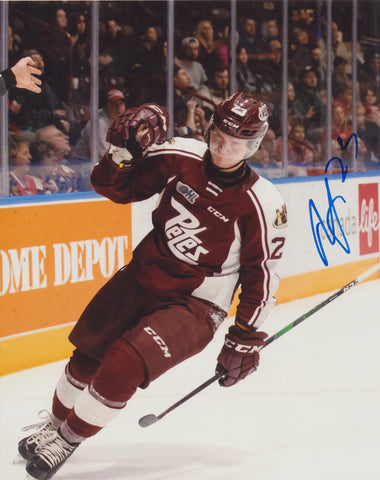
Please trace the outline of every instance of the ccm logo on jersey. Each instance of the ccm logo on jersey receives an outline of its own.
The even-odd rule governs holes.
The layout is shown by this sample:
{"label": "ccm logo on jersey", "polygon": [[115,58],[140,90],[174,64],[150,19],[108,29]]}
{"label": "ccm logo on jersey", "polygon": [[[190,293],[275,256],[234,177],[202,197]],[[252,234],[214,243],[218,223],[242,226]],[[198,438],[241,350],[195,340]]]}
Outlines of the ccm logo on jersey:
{"label": "ccm logo on jersey", "polygon": [[157,344],[163,352],[165,358],[170,358],[171,356],[170,352],[168,347],[162,338],[150,327],[145,327],[144,330],[147,333],[152,336],[153,339]]}
{"label": "ccm logo on jersey", "polygon": [[196,265],[200,255],[209,253],[209,251],[202,246],[202,241],[197,235],[206,229],[206,227],[200,227],[200,221],[193,215],[180,203],[172,197],[171,202],[172,207],[178,212],[178,215],[167,221],[165,225],[165,231],[168,242],[168,247],[175,256],[181,260],[191,264]]}
{"label": "ccm logo on jersey", "polygon": [[260,351],[262,347],[256,346],[239,344],[231,339],[227,338],[225,341],[225,346],[239,353],[244,354],[249,354]]}
{"label": "ccm logo on jersey", "polygon": [[218,218],[224,222],[226,223],[229,222],[229,218],[225,217],[221,212],[217,211],[214,207],[210,206],[207,209],[208,211],[212,213]]}

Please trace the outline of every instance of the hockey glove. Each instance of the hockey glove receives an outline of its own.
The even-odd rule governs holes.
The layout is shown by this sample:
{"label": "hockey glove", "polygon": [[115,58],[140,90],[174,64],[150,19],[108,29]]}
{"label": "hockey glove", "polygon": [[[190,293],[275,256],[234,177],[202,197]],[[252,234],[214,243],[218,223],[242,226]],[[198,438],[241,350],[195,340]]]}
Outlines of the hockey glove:
{"label": "hockey glove", "polygon": [[216,373],[226,371],[226,373],[219,381],[220,385],[227,387],[231,386],[243,379],[248,375],[256,370],[259,364],[259,352],[265,343],[264,341],[268,336],[265,332],[251,331],[244,331],[236,325],[229,327],[229,331],[225,337],[225,342],[217,359]]}
{"label": "hockey glove", "polygon": [[116,146],[126,148],[133,154],[136,152],[136,143],[143,150],[149,147],[155,143],[161,143],[165,138],[167,133],[169,118],[166,108],[155,104],[146,103],[139,107],[129,109],[124,113],[115,118],[109,128],[107,135],[107,141]]}

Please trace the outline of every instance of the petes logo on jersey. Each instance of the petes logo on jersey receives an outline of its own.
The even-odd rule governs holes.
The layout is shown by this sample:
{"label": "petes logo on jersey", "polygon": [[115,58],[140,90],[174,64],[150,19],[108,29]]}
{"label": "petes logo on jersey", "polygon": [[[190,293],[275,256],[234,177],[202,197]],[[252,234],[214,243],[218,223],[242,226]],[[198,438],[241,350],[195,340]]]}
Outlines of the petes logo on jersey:
{"label": "petes logo on jersey", "polygon": [[187,185],[182,183],[183,182],[178,181],[176,185],[176,191],[182,195],[192,204],[194,204],[196,199],[200,196],[196,193],[196,192]]}
{"label": "petes logo on jersey", "polygon": [[200,227],[200,221],[193,215],[181,204],[173,198],[171,198],[171,205],[179,214],[166,222],[165,227],[165,231],[168,242],[168,246],[171,252],[179,259],[193,265],[197,265],[200,255],[209,253],[209,251],[202,246],[203,241],[198,238],[198,234],[207,229],[204,227]]}

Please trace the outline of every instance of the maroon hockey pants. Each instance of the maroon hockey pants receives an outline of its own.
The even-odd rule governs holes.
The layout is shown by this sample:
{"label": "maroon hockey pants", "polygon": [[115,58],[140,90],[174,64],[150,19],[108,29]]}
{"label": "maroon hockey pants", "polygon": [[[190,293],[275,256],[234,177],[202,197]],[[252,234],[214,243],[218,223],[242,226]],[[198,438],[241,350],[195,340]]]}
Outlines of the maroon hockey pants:
{"label": "maroon hockey pants", "polygon": [[68,338],[77,347],[68,365],[68,370],[73,379],[84,384],[92,384],[94,388],[109,405],[123,406],[140,385],[143,389],[153,380],[169,369],[201,351],[212,339],[217,327],[224,319],[226,314],[215,306],[189,295],[182,295],[175,297],[163,297],[143,288],[135,281],[133,262],[115,274],[95,296],[85,310]]}

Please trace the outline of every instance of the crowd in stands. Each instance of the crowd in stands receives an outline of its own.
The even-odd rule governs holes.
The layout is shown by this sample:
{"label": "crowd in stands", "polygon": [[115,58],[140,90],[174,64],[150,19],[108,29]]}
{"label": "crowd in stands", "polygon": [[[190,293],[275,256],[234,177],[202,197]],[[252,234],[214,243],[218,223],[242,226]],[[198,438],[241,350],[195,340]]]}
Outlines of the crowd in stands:
{"label": "crowd in stands", "polygon": [[[239,2],[236,46],[236,88],[254,94],[269,105],[270,127],[258,152],[248,162],[266,176],[282,176],[285,160],[288,175],[313,174],[313,167],[326,164],[328,143],[334,153],[339,146],[338,137],[347,140],[353,132],[354,112],[359,146],[356,166],[360,170],[380,168],[380,33],[371,31],[371,15],[376,15],[376,2],[369,0],[359,2],[357,69],[357,85],[353,85],[350,19],[346,17],[352,1],[333,2],[332,43],[332,138],[327,138],[326,118],[327,102],[327,54],[326,13],[317,1],[289,2],[287,145],[288,152],[283,153],[282,109],[283,67],[282,2]],[[9,151],[10,195],[69,192],[91,189],[88,178],[91,165],[98,160],[91,157],[90,94],[91,38],[90,24],[91,14],[90,2],[10,2],[8,41],[9,64],[13,64],[21,57],[30,56],[41,71],[43,81],[41,95],[14,88],[9,90]],[[101,157],[108,147],[105,138],[110,121],[127,108],[146,102],[166,103],[167,48],[166,29],[166,2],[99,2],[99,151]],[[183,2],[176,4],[175,22],[174,95],[174,134],[202,139],[215,106],[230,95],[230,2]],[[353,104],[353,88],[358,102]],[[353,158],[345,152],[347,163]]]}

